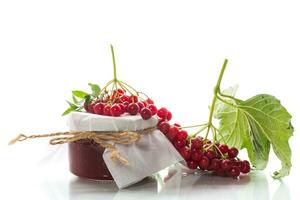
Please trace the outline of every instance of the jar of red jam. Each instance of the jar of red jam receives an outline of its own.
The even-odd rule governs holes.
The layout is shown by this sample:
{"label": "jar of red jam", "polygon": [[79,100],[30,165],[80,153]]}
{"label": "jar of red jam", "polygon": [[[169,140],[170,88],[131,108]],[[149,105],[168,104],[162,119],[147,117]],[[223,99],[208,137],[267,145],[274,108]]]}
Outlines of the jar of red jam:
{"label": "jar of red jam", "polygon": [[81,140],[69,143],[68,145],[69,151],[69,155],[70,171],[75,175],[79,177],[96,180],[113,180],[113,179],[104,161],[102,156],[105,149],[94,142],[94,141],[87,139]]}
{"label": "jar of red jam", "polygon": [[[103,159],[103,152],[106,150],[92,140],[88,139],[82,139],[68,144],[68,149],[70,169],[71,172],[78,177],[95,180],[113,180],[113,178]],[[104,116],[87,113],[74,112],[69,115],[68,121],[68,125],[71,131],[94,131],[109,132],[114,131],[118,132],[123,131],[133,131],[137,130],[144,129],[155,126],[157,123],[157,118],[152,118],[149,120],[143,120],[140,115],[133,116],[127,115],[119,117],[114,117]]]}

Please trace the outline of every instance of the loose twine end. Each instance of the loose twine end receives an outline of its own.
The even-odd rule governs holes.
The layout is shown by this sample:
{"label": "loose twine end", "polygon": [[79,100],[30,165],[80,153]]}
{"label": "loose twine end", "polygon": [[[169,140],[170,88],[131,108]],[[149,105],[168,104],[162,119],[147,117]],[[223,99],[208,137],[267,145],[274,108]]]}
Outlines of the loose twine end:
{"label": "loose twine end", "polygon": [[19,134],[18,136],[11,140],[8,144],[8,145],[12,145],[19,141],[23,141],[27,139],[27,137],[23,134]]}

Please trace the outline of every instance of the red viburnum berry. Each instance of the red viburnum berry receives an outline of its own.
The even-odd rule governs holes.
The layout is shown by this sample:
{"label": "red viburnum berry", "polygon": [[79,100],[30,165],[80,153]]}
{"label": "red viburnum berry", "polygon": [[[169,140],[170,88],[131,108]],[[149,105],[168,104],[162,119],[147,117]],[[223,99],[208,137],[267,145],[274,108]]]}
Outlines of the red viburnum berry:
{"label": "red viburnum berry", "polygon": [[152,117],[152,113],[150,109],[145,107],[146,108],[142,108],[141,112],[140,110],[141,117],[145,120],[147,120],[151,118]]}
{"label": "red viburnum berry", "polygon": [[104,109],[104,108],[106,104],[105,104],[101,102],[94,105],[96,106],[93,107],[95,114],[103,115]]}
{"label": "red viburnum berry", "polygon": [[190,148],[184,147],[179,150],[179,151],[181,155],[186,161],[190,159],[191,155],[191,150],[189,149]]}
{"label": "red viburnum berry", "polygon": [[167,136],[170,141],[174,141],[176,139],[177,135],[177,134],[179,131],[177,127],[172,126],[169,130],[167,134]]}
{"label": "red viburnum berry", "polygon": [[157,110],[158,111],[156,106],[152,104],[147,107],[151,110],[152,115],[153,115],[157,114]]}
{"label": "red viburnum berry", "polygon": [[[183,130],[180,130],[177,134],[177,139],[184,140],[186,140],[188,136],[188,135],[187,131]],[[176,127],[175,125],[174,127]]]}
{"label": "red viburnum berry", "polygon": [[139,111],[139,106],[135,103],[130,103],[128,106],[128,113],[131,115],[136,115]]}
{"label": "red viburnum berry", "polygon": [[157,112],[157,114],[160,118],[165,119],[166,119],[168,114],[168,110],[165,108],[164,107],[160,108]]}
{"label": "red viburnum berry", "polygon": [[107,116],[111,116],[111,106],[107,104],[104,108],[103,110],[103,114]]}
{"label": "red viburnum berry", "polygon": [[234,178],[238,177],[240,174],[240,169],[238,167],[234,166],[228,171],[228,173],[229,175]]}
{"label": "red viburnum berry", "polygon": [[111,115],[115,117],[117,117],[121,115],[122,113],[121,107],[117,104],[115,104],[111,106],[110,111]]}
{"label": "red viburnum berry", "polygon": [[167,134],[170,128],[171,127],[169,123],[165,121],[162,122],[158,124],[158,128],[163,134]]}
{"label": "red viburnum berry", "polygon": [[233,147],[229,149],[228,152],[228,156],[231,158],[235,158],[238,154],[239,152],[237,148]]}
{"label": "red viburnum berry", "polygon": [[196,161],[190,160],[188,161],[187,162],[187,166],[191,169],[197,169],[198,165],[198,163]]}

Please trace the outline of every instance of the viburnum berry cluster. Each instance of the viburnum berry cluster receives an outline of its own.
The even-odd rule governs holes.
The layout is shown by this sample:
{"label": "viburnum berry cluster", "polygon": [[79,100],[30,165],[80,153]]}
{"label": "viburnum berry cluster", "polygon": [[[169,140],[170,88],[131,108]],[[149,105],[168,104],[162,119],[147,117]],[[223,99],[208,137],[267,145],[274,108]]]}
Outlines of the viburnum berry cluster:
{"label": "viburnum berry cluster", "polygon": [[[222,99],[218,97],[219,89],[224,70],[228,61],[225,60],[224,64],[214,91],[214,97],[211,105],[208,123],[198,125],[181,127],[183,126],[176,123],[172,125],[168,122],[167,117],[168,113],[171,117],[172,113],[165,108],[158,109],[158,116],[161,118],[157,126],[160,131],[164,134],[179,152],[185,160],[189,169],[196,169],[198,168],[205,171],[209,171],[221,176],[229,176],[235,178],[239,177],[242,174],[246,174],[250,172],[250,163],[246,160],[242,160],[237,157],[239,152],[236,147],[229,147],[225,144],[220,144],[217,136],[222,134],[212,123],[212,119],[215,106],[217,99]],[[190,134],[184,129],[193,128],[197,128],[198,126],[199,130],[192,134]],[[206,133],[204,137],[198,135],[206,129]],[[209,132],[212,133],[212,140],[208,139]]]}
{"label": "viburnum berry cluster", "polygon": [[[95,114],[109,116],[118,117],[124,114],[135,115],[140,114],[143,119],[146,120],[157,114],[157,108],[155,105],[153,100],[149,98],[146,94],[138,91],[128,84],[122,81],[117,79],[116,66],[113,46],[111,45],[112,58],[113,60],[114,78],[105,85],[102,89],[96,84],[89,84],[92,90],[92,94],[77,90],[72,92],[73,94],[73,102],[67,102],[71,106],[62,114],[65,115],[73,111],[84,111]],[[171,119],[171,113],[167,113],[166,118]]]}
{"label": "viburnum berry cluster", "polygon": [[118,117],[126,113],[131,115],[135,115],[140,114],[143,119],[146,120],[150,119],[152,116],[156,115],[157,111],[157,107],[154,105],[154,101],[149,98],[145,100],[141,99],[138,95],[126,94],[126,90],[118,88],[114,90],[109,95],[106,91],[102,98],[96,98],[91,101],[85,101],[84,107],[87,112],[102,115]]}
{"label": "viburnum berry cluster", "polygon": [[241,173],[246,174],[250,172],[250,163],[246,160],[241,160],[237,157],[239,152],[237,148],[233,147],[229,148],[226,144],[220,144],[217,142],[213,142],[200,136],[193,137],[189,137],[188,132],[185,130],[178,124],[169,125],[171,124],[166,121],[160,121],[158,125],[158,129],[165,135],[179,152],[186,161],[187,165],[190,169],[196,169],[198,168],[205,171],[209,171],[213,172],[218,175],[223,176],[230,176],[235,178],[239,176]]}

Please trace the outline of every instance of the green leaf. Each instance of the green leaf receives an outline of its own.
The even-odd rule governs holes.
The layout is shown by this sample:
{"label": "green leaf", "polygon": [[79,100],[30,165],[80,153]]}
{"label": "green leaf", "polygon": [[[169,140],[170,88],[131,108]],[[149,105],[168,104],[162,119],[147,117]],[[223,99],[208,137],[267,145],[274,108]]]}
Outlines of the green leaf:
{"label": "green leaf", "polygon": [[78,101],[74,95],[72,95],[72,99],[74,104],[78,104]]}
{"label": "green leaf", "polygon": [[62,114],[62,116],[64,116],[77,109],[71,106],[69,108],[65,110]]}
{"label": "green leaf", "polygon": [[83,99],[84,98],[88,95],[90,95],[88,93],[81,91],[77,90],[73,90],[75,91],[72,91],[72,94],[76,97]]}
{"label": "green leaf", "polygon": [[75,104],[69,101],[66,102],[70,105],[69,106],[74,108],[75,109],[79,107]]}
{"label": "green leaf", "polygon": [[93,99],[91,95],[87,95],[84,99],[83,103],[87,102],[86,103],[88,104],[91,103]]}
{"label": "green leaf", "polygon": [[88,84],[91,88],[93,97],[94,96],[98,96],[101,90],[99,85],[90,83]]}
{"label": "green leaf", "polygon": [[235,145],[241,149],[246,147],[251,164],[259,169],[264,169],[267,165],[270,147],[271,146],[279,160],[281,161],[282,168],[274,173],[273,178],[279,178],[288,175],[291,167],[291,150],[288,141],[293,133],[293,128],[291,124],[291,116],[275,97],[267,94],[260,94],[262,95],[257,95],[245,101],[235,102],[235,106],[226,105],[223,103],[224,108],[218,110],[215,116],[220,120],[220,125],[219,129],[223,137],[222,140],[228,144],[233,146]]}
{"label": "green leaf", "polygon": [[220,140],[230,146],[234,146],[240,149],[246,148],[248,153],[249,158],[253,166],[259,169],[265,169],[268,159],[269,151],[270,147],[269,142],[264,135],[259,135],[255,128],[252,124],[252,122],[242,110],[236,108],[226,104],[225,109],[220,110],[218,114],[220,121],[219,129],[221,134]]}

